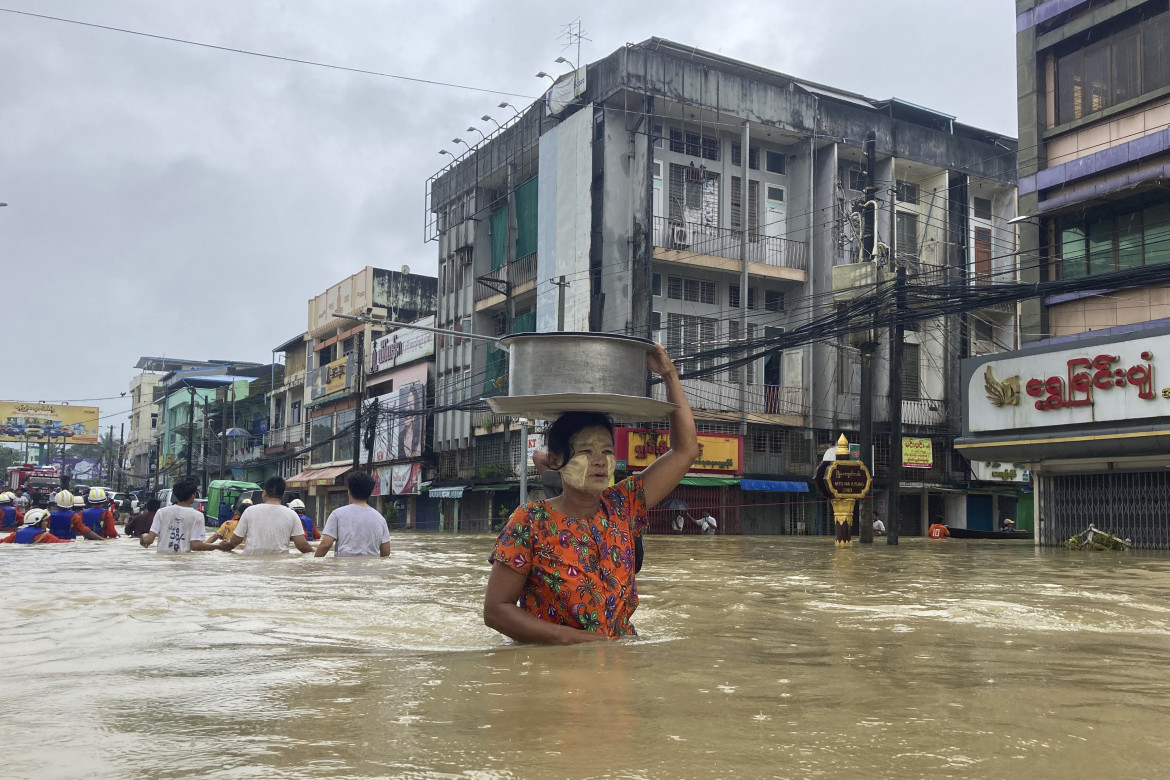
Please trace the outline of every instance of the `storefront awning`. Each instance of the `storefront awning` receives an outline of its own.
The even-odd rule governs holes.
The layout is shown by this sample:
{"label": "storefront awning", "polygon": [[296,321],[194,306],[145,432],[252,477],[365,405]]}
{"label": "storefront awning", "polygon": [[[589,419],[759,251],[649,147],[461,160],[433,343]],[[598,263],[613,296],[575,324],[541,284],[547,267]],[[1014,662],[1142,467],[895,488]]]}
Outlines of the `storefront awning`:
{"label": "storefront awning", "polygon": [[432,498],[460,498],[467,486],[446,486],[442,487],[431,487],[427,495]]}
{"label": "storefront awning", "polygon": [[686,476],[680,482],[681,485],[708,487],[728,486],[740,484],[740,479],[735,477],[717,477],[695,476]]}
{"label": "storefront awning", "polygon": [[292,487],[325,486],[335,485],[339,477],[351,470],[351,466],[345,465],[315,469],[307,469],[286,480],[286,485]]}
{"label": "storefront awning", "polygon": [[488,485],[477,485],[471,489],[475,492],[480,492],[499,491],[513,489],[518,489],[518,485],[500,484],[492,484]]}
{"label": "storefront awning", "polygon": [[741,490],[750,491],[788,492],[805,493],[809,492],[808,485],[806,482],[791,481],[782,481],[747,479],[743,479],[740,483]]}

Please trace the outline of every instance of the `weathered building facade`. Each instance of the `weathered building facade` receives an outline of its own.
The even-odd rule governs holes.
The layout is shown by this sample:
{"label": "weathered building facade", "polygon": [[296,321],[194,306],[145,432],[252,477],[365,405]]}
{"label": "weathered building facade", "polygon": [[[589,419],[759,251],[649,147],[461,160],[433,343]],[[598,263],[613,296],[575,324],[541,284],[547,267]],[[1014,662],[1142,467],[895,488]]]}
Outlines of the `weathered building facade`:
{"label": "weathered building facade", "polygon": [[[1085,0],[1017,0],[1017,32],[1020,154],[1019,201],[1020,271],[1022,280],[1043,286],[1076,283],[1077,289],[1026,300],[1021,307],[1022,351],[968,362],[963,369],[968,392],[962,449],[969,457],[1032,471],[1038,542],[1057,545],[1093,524],[1132,538],[1139,547],[1170,547],[1170,513],[1164,498],[1170,490],[1170,399],[1157,366],[1170,347],[1170,149],[1170,4],[1163,0],[1096,2]],[[1008,401],[993,389],[1006,383],[1014,393]]]}
{"label": "weathered building facade", "polygon": [[[718,507],[722,530],[756,533],[812,533],[824,525],[819,503],[792,487],[808,479],[821,452],[844,430],[854,439],[862,421],[857,341],[843,336],[772,348],[786,332],[831,313],[860,289],[872,290],[897,263],[907,267],[911,285],[953,278],[984,284],[1014,280],[1015,140],[958,123],[952,117],[898,100],[874,100],[659,39],[627,46],[558,80],[547,96],[429,180],[428,231],[439,249],[439,327],[489,335],[526,331],[604,331],[663,341],[678,364],[702,434],[739,438],[739,453],[723,474],[684,481],[679,493],[692,505]],[[930,456],[907,481],[901,499],[910,534],[924,528],[929,516],[966,508],[945,503],[946,492],[972,479],[950,448],[959,426],[958,359],[975,351],[1015,347],[1015,309],[927,321],[907,334],[901,378],[906,436],[925,438]],[[439,337],[436,407],[435,433],[443,490],[462,495],[464,518],[491,517],[512,501],[523,452],[515,421],[481,412],[476,399],[506,391],[507,355],[481,340]],[[888,339],[879,333],[875,365],[875,453],[878,477],[884,477],[889,449]],[[882,262],[858,262],[863,192],[870,173],[879,189],[872,205]],[[876,136],[875,170],[865,170],[864,139]],[[617,421],[634,432],[658,427],[636,419]],[[572,371],[571,354],[551,370]]]}

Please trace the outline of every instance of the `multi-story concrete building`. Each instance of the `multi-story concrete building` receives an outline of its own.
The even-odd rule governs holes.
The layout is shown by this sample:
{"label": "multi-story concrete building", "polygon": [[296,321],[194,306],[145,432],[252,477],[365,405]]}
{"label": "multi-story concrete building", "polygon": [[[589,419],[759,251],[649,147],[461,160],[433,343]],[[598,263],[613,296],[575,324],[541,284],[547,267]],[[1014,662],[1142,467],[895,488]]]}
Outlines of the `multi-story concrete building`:
{"label": "multi-story concrete building", "polygon": [[132,379],[129,386],[129,394],[132,404],[129,436],[126,442],[125,457],[130,470],[129,481],[131,485],[144,485],[154,477],[154,467],[158,461],[164,395],[158,389],[166,373],[177,371],[204,369],[227,364],[239,366],[258,366],[258,363],[243,363],[227,361],[205,361],[145,356],[140,358],[135,367],[141,372]]}
{"label": "multi-story concrete building", "polygon": [[[371,344],[391,327],[377,321],[383,318],[392,322],[411,322],[435,311],[437,278],[413,274],[405,266],[401,272],[367,266],[309,301],[306,333],[278,347],[294,370],[285,374],[289,378],[272,398],[271,414],[275,414],[277,401],[282,399],[288,412],[277,428],[295,446],[282,459],[302,468],[288,478],[289,488],[300,491],[312,516],[323,521],[331,511],[347,502],[344,478],[355,462],[355,428],[359,399],[365,396],[365,383],[370,371]],[[302,405],[294,410],[296,387],[303,387]],[[291,419],[300,419],[307,430],[293,430]],[[357,322],[351,318],[369,315],[376,321]],[[294,354],[303,349],[303,362]]]}
{"label": "multi-story concrete building", "polygon": [[[802,492],[819,455],[842,431],[857,436],[861,408],[858,350],[850,338],[836,336],[775,349],[763,342],[829,314],[859,286],[870,291],[895,263],[908,267],[911,285],[956,280],[973,285],[1014,280],[1015,140],[957,122],[953,117],[897,99],[875,100],[657,38],[623,48],[558,80],[544,97],[428,181],[428,228],[439,249],[439,327],[491,335],[525,331],[605,331],[663,341],[679,364],[702,434],[739,440],[739,451],[718,471],[688,478],[675,496],[695,506],[719,507],[721,530],[793,534],[825,528],[819,502]],[[945,511],[966,515],[966,505],[944,497],[972,478],[950,449],[959,424],[958,358],[973,351],[1015,346],[1015,307],[927,321],[907,335],[901,376],[905,435],[921,439],[914,479],[906,478],[901,500],[911,534]],[[515,480],[525,444],[515,435],[516,421],[462,409],[436,415],[435,446],[440,455],[439,494],[461,498],[464,519],[492,517],[515,502]],[[439,337],[436,406],[482,409],[475,399],[506,391],[506,354],[481,340]],[[882,263],[858,263],[865,170],[864,138],[876,136],[876,227]],[[888,340],[882,337],[877,355],[875,454],[878,476],[885,477],[889,453]],[[646,421],[619,420],[636,435]],[[728,357],[750,356],[746,365],[727,367]],[[551,370],[572,372],[571,354]]]}
{"label": "multi-story concrete building", "polygon": [[972,360],[963,368],[968,394],[962,450],[974,459],[996,462],[1001,472],[1031,471],[1035,485],[1034,507],[1040,543],[1058,544],[1092,524],[1128,536],[1141,546],[1170,547],[1170,505],[1160,498],[1170,492],[1170,401],[1157,365],[1170,351],[1170,100],[1170,5],[1164,0],[1017,0],[1019,148],[1020,277],[1052,292],[1021,303],[1022,351],[992,359]]}

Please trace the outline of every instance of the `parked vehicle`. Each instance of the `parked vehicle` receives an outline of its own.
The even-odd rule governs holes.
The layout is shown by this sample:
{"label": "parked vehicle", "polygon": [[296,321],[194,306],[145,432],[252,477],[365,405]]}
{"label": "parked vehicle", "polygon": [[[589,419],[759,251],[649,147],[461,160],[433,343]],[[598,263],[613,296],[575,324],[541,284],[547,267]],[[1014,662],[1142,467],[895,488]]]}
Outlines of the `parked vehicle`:
{"label": "parked vehicle", "polygon": [[209,514],[218,519],[221,523],[230,520],[232,516],[238,509],[238,505],[241,497],[251,497],[258,492],[262,492],[259,485],[253,482],[230,480],[214,480],[209,485],[207,500]]}
{"label": "parked vehicle", "polygon": [[[234,510],[238,514],[240,502],[244,499],[250,499],[253,504],[258,504],[263,502],[264,489],[259,488],[243,493],[238,497]],[[299,492],[286,490],[282,498],[282,504],[287,506],[289,502],[300,497]]]}
{"label": "parked vehicle", "polygon": [[134,494],[126,492],[116,492],[112,494],[113,500],[118,508],[121,509],[124,501],[129,500],[130,504],[128,508],[131,514],[138,514],[140,510],[140,503],[138,499]]}

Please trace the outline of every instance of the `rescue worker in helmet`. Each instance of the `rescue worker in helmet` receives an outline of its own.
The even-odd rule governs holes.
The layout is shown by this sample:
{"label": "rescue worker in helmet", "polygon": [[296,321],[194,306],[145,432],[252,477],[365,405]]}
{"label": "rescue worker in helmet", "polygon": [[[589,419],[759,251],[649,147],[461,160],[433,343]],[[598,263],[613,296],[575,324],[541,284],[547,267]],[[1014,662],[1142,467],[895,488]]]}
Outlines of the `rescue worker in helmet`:
{"label": "rescue worker in helmet", "polygon": [[103,540],[84,524],[79,513],[73,512],[74,497],[68,490],[62,490],[52,496],[52,504],[56,506],[48,515],[48,529],[56,538],[66,541],[74,540],[79,536],[94,540]]}
{"label": "rescue worker in helmet", "polygon": [[99,535],[106,539],[116,538],[120,536],[116,528],[116,516],[110,508],[110,497],[104,489],[99,487],[89,488],[88,497],[89,507],[82,512],[82,521]]}
{"label": "rescue worker in helmet", "polygon": [[33,544],[58,543],[68,541],[58,538],[50,532],[45,527],[48,522],[48,513],[41,509],[36,508],[29,511],[25,517],[28,523],[6,537],[0,539],[0,543]]}
{"label": "rescue worker in helmet", "polygon": [[288,507],[297,513],[304,529],[307,540],[320,540],[321,536],[320,532],[315,526],[315,521],[304,513],[305,505],[303,501],[298,498],[289,502]]}
{"label": "rescue worker in helmet", "polygon": [[16,496],[11,492],[4,492],[0,494],[0,532],[10,532],[16,530],[24,521],[24,515],[16,505]]}

